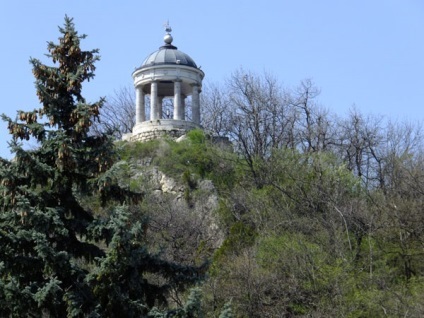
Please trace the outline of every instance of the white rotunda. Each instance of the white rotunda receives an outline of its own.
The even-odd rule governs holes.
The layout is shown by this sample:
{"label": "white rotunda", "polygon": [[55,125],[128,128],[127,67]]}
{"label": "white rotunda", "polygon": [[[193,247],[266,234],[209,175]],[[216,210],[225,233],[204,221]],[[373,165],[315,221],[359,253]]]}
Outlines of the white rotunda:
{"label": "white rotunda", "polygon": [[[166,24],[164,40],[165,44],[156,51],[147,56],[141,65],[134,71],[132,75],[136,92],[136,122],[131,134],[124,135],[124,139],[134,141],[145,141],[165,136],[177,138],[183,135],[188,131],[200,127],[200,95],[204,74],[189,55],[179,50],[176,46],[172,45],[173,38],[170,33],[172,29]],[[165,114],[163,110],[163,100],[172,98],[173,109]],[[191,113],[186,117],[186,99],[191,95]],[[148,95],[151,103],[145,103]]]}

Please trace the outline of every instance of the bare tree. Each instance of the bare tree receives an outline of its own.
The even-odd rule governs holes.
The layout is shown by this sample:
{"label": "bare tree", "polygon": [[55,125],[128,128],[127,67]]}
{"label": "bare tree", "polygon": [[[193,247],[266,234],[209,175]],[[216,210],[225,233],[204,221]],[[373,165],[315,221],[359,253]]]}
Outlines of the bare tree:
{"label": "bare tree", "polygon": [[290,93],[290,104],[296,111],[296,127],[295,131],[297,148],[305,152],[328,151],[330,146],[334,144],[335,130],[331,128],[330,122],[329,111],[318,104],[316,100],[320,93],[320,89],[315,85],[311,79],[307,79],[299,83],[301,84]]}
{"label": "bare tree", "polygon": [[231,130],[230,119],[231,111],[227,93],[224,88],[216,84],[208,84],[203,86],[203,90],[201,96],[202,125],[207,132],[215,136],[228,136]]}
{"label": "bare tree", "polygon": [[108,97],[102,109],[99,122],[94,124],[92,128],[94,133],[100,133],[105,132],[112,135],[117,139],[121,139],[123,134],[131,132],[133,127],[135,124],[135,101],[134,90],[131,86],[127,86],[113,92],[115,93]]}
{"label": "bare tree", "polygon": [[[416,183],[412,177],[418,172],[422,169],[422,156],[424,152],[423,134],[422,125],[405,122],[396,122],[388,121],[386,129],[386,142],[381,148],[380,152],[383,159],[379,161],[377,173],[380,181],[380,187],[385,191],[391,193],[399,193],[406,190],[411,193],[411,186],[420,184],[420,182]],[[403,197],[407,194],[403,192]],[[410,183],[406,186],[405,182]],[[418,188],[414,186],[415,190]]]}
{"label": "bare tree", "polygon": [[354,107],[350,112],[348,118],[341,120],[338,124],[338,143],[335,151],[346,164],[349,170],[353,171],[356,175],[362,179],[367,187],[373,187],[380,183],[379,177],[377,172],[383,164],[382,146],[385,140],[383,132],[383,118],[380,116],[365,116],[356,109]]}
{"label": "bare tree", "polygon": [[233,73],[228,82],[229,95],[229,99],[231,107],[231,123],[233,128],[231,132],[231,137],[238,142],[239,146],[249,161],[255,157],[264,158],[270,155],[272,147],[277,147],[283,140],[283,128],[282,123],[285,105],[280,85],[274,76],[266,73],[262,76],[240,69]]}
{"label": "bare tree", "polygon": [[294,125],[286,124],[293,120],[292,114],[288,108],[287,101],[280,84],[275,77],[267,73],[259,75],[239,69],[235,71],[227,82],[227,91],[228,101],[226,104],[230,107],[228,116],[229,122],[228,136],[235,145],[237,151],[245,158],[247,166],[258,187],[262,186],[261,169],[256,164],[271,155],[272,149],[281,147],[291,141],[290,133],[286,133],[285,127],[291,128]]}

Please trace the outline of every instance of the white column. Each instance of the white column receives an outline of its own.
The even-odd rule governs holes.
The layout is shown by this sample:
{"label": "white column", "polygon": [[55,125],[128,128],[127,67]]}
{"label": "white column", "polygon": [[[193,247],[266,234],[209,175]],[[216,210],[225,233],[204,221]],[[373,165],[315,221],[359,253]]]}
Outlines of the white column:
{"label": "white column", "polygon": [[186,109],[185,111],[186,103],[185,105],[186,100],[186,96],[182,95],[181,96],[181,110],[182,110],[181,112],[182,118],[180,119],[185,120],[185,113]]}
{"label": "white column", "polygon": [[192,121],[197,124],[200,125],[200,105],[199,86],[197,85],[193,85],[192,92]]}
{"label": "white column", "polygon": [[174,84],[174,119],[179,120],[183,119],[182,118],[181,111],[181,81],[175,81]]}
{"label": "white column", "polygon": [[157,99],[157,106],[156,110],[157,108],[158,118],[156,119],[162,119],[163,117],[163,101],[164,97],[163,96],[159,96]]}
{"label": "white column", "polygon": [[151,85],[151,89],[150,108],[150,120],[154,120],[158,119],[157,105],[158,101],[157,102],[158,98],[157,93],[158,83],[156,82],[152,82]]}
{"label": "white column", "polygon": [[136,87],[136,124],[138,124],[144,121],[145,121],[145,95],[141,86],[137,86],[139,87]]}

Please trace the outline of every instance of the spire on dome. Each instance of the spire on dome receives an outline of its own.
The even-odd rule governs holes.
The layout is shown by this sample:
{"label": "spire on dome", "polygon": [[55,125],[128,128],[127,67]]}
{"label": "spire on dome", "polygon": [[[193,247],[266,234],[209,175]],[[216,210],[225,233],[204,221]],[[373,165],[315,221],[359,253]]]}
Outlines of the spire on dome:
{"label": "spire on dome", "polygon": [[167,22],[163,25],[165,26],[165,30],[167,33],[168,34],[173,31],[172,30],[172,29],[169,24],[169,20],[167,20]]}
{"label": "spire on dome", "polygon": [[165,43],[170,45],[172,43],[173,39],[172,35],[169,33],[172,32],[172,29],[169,24],[169,20],[164,24],[166,35],[164,37],[164,41]]}

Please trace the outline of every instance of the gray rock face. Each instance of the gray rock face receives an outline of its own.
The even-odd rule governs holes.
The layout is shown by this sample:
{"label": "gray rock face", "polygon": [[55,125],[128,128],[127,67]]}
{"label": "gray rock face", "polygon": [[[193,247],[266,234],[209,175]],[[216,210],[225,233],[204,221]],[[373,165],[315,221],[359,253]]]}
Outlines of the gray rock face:
{"label": "gray rock face", "polygon": [[221,230],[215,213],[219,205],[219,198],[215,186],[211,180],[197,180],[196,188],[192,189],[180,182],[178,182],[173,178],[166,175],[155,166],[139,161],[137,171],[132,175],[144,180],[146,192],[154,196],[159,201],[165,200],[170,201],[174,211],[176,218],[180,212],[183,219],[191,215],[189,223],[197,224],[197,231],[201,230],[203,239],[211,243],[213,249],[217,248],[221,245],[224,238],[224,234]]}
{"label": "gray rock face", "polygon": [[167,176],[162,172],[155,166],[148,168],[149,169],[144,168],[142,172],[137,175],[141,176],[146,180],[148,188],[154,191],[160,191],[157,193],[165,193],[170,194],[177,195],[184,192],[184,186],[180,185],[172,178]]}

